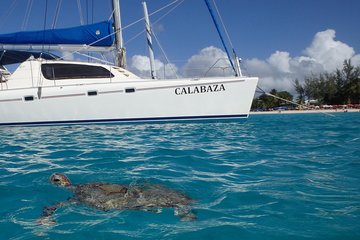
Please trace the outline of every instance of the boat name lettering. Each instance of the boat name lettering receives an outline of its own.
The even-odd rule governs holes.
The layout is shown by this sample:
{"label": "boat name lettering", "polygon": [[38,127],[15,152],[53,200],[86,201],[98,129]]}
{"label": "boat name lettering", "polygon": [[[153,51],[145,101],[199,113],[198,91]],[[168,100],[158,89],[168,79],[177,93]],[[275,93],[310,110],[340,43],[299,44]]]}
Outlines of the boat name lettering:
{"label": "boat name lettering", "polygon": [[214,85],[210,85],[192,86],[175,88],[175,94],[177,95],[196,94],[214,92],[218,92],[225,91],[225,87],[224,84],[212,84]]}

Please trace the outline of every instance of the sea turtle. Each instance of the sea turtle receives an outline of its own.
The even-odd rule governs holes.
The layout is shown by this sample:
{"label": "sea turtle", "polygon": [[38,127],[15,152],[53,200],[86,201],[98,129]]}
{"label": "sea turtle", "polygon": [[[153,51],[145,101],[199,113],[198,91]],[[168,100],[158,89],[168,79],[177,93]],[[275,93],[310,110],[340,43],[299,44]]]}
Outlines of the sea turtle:
{"label": "sea turtle", "polygon": [[117,184],[96,182],[87,184],[73,185],[70,181],[64,174],[55,173],[50,176],[50,182],[58,186],[64,187],[73,192],[74,196],[66,201],[60,202],[54,205],[44,207],[42,215],[38,222],[44,225],[48,225],[55,224],[51,217],[59,207],[74,203],[83,204],[101,210],[106,211],[115,209],[120,210],[140,210],[157,212],[162,208],[174,208],[175,215],[179,216],[184,221],[191,221],[196,219],[196,215],[191,210],[189,205],[195,201],[184,194],[174,190],[170,189],[158,184],[153,184],[147,183],[124,185]]}

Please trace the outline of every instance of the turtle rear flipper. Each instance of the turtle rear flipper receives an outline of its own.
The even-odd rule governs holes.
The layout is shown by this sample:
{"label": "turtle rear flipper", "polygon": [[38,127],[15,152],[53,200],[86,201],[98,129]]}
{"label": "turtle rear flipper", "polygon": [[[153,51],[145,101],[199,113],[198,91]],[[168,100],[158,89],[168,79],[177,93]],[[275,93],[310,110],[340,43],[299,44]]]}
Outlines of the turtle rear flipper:
{"label": "turtle rear flipper", "polygon": [[197,219],[197,217],[194,212],[190,209],[190,207],[183,205],[179,205],[181,206],[176,206],[174,209],[174,215],[179,217],[181,220],[182,221],[193,221]]}
{"label": "turtle rear flipper", "polygon": [[37,218],[37,222],[36,220],[37,224],[45,226],[52,226],[56,224],[56,221],[52,220],[50,216],[44,216],[42,217],[38,219]]}

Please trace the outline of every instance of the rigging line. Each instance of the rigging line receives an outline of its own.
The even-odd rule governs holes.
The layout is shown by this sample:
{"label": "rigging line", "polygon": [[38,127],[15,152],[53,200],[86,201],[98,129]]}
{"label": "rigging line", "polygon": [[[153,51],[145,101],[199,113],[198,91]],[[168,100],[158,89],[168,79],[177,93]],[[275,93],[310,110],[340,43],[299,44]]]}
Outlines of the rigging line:
{"label": "rigging line", "polygon": [[86,0],[86,24],[89,24],[89,7],[88,0]]}
{"label": "rigging line", "polygon": [[112,10],[111,9],[113,10],[111,12],[108,19],[109,22],[113,16],[115,10],[112,8],[112,4],[111,1],[107,1],[108,9]]}
{"label": "rigging line", "polygon": [[213,1],[215,8],[216,11],[218,16],[219,16],[220,21],[227,37],[230,44],[232,48],[233,49],[234,49],[231,39],[229,36],[227,29],[224,23],[221,15],[216,4],[215,0],[213,0]]}
{"label": "rigging line", "polygon": [[210,4],[209,0],[205,0],[205,3],[209,11],[209,12],[214,24],[219,36],[223,46],[228,58],[232,68],[235,74],[235,76],[238,76],[238,74],[234,65],[233,61],[231,59],[229,52],[227,48],[227,46],[223,38],[221,31],[219,27],[216,19]]}
{"label": "rigging line", "polygon": [[[148,15],[151,16],[165,9],[166,8],[167,8],[179,1],[180,1],[180,0],[176,0],[171,3],[157,10],[150,14]],[[182,1],[177,5],[179,5],[185,0],[181,0]]]}
{"label": "rigging line", "polygon": [[45,8],[44,19],[43,34],[43,38],[42,51],[44,51],[45,34],[46,25],[47,17],[48,4],[48,0],[46,0],[45,3]]}
{"label": "rigging line", "polygon": [[[162,20],[162,19],[179,6],[184,2],[184,0],[180,0],[182,1],[180,2],[172,8],[166,13],[158,19],[152,24],[150,25],[154,25]],[[137,34],[126,42],[125,41],[125,45],[132,41],[141,35],[146,31],[144,30],[143,30]],[[143,17],[142,20],[144,19]]]}
{"label": "rigging line", "polygon": [[112,10],[109,16],[108,21],[109,21],[113,18],[115,10],[116,9],[113,9],[111,1],[107,1],[108,3],[108,7],[111,11]]}
{"label": "rigging line", "polygon": [[[83,49],[87,49],[86,48],[91,46],[105,39],[114,35],[119,31],[129,27],[139,22],[144,20],[144,18],[142,18],[127,26],[122,28],[122,29],[117,30],[112,33],[97,40],[82,48],[79,48],[79,50],[71,52],[72,53],[79,53],[77,52]],[[169,7],[174,4],[180,0],[179,0],[176,0],[171,3],[161,8],[154,12],[149,15],[150,16],[157,13],[162,10],[168,7]],[[181,0],[182,1],[177,6],[170,10],[171,11],[181,4],[184,0]],[[79,3],[79,0],[78,1]]]}
{"label": "rigging line", "polygon": [[228,63],[228,59],[226,58],[221,58],[217,59],[213,65],[205,72],[204,77],[208,74],[208,71],[209,73],[212,69],[219,68],[226,70],[224,69],[229,68],[231,67],[215,67],[215,66],[218,62],[226,60],[224,61],[227,63]]}
{"label": "rigging line", "polygon": [[85,45],[77,50],[70,52],[69,54],[77,53],[80,54],[79,51],[84,50],[85,50],[98,42],[99,42],[103,40],[116,34],[117,32],[118,31],[114,31],[114,32],[97,40],[87,45]]}
{"label": "rigging line", "polygon": [[[157,42],[161,51],[162,51],[162,53],[164,56],[167,63],[167,65],[168,63],[170,67],[174,74],[175,74],[176,78],[179,78],[174,68],[173,69],[173,64],[170,64],[170,63],[169,59],[168,59],[166,54],[161,45],[157,37],[156,36],[156,35],[153,31],[153,37],[154,35],[155,39]],[[165,63],[164,65],[164,70],[165,68]],[[165,79],[165,76],[164,77]]]}
{"label": "rigging line", "polygon": [[[0,17],[0,22],[3,22],[4,20],[9,18],[9,17],[15,9],[17,4],[17,0],[14,0],[6,12],[8,14],[4,15],[1,19]],[[3,24],[2,26],[4,26]]]}
{"label": "rigging line", "polygon": [[145,32],[147,30],[143,30],[137,34],[133,37],[129,39],[129,40],[124,43],[124,45],[126,45],[132,41],[137,38]]}
{"label": "rigging line", "polygon": [[[154,12],[149,14],[149,16],[151,16],[165,9],[166,8],[167,8],[179,1],[181,0],[176,0],[167,5],[159,9]],[[144,20],[144,17],[141,18],[130,24],[122,28],[122,30],[126,30],[125,29],[130,27]]]}
{"label": "rigging line", "polygon": [[229,42],[232,49],[234,59],[237,69],[236,73],[237,72],[241,77],[242,75],[240,65],[241,61],[242,60],[238,58],[232,42],[228,32],[221,15],[216,3],[215,0],[213,0],[213,1],[217,14],[218,15],[223,28]]}
{"label": "rigging line", "polygon": [[92,23],[94,23],[94,0],[92,0],[91,4],[92,6],[91,12],[92,10],[91,17],[92,15],[91,19],[92,17],[91,22]]}
{"label": "rigging line", "polygon": [[[92,23],[93,23],[94,19],[94,1],[92,0],[86,0],[86,20],[87,24]],[[91,13],[90,11],[91,9]]]}
{"label": "rigging line", "polygon": [[[160,49],[162,53],[163,54],[166,61],[169,65],[174,74],[175,74],[176,78],[179,78],[172,64],[170,64],[170,62],[161,44],[154,31],[152,30],[152,33],[155,38],[156,41],[159,46]],[[180,0],[182,1],[180,2],[172,8],[166,13],[154,22],[154,24],[158,23],[159,22],[184,2],[184,0]],[[164,65],[164,72],[165,70],[165,63]],[[152,27],[150,28],[152,29]],[[165,76],[164,77],[165,79]]]}
{"label": "rigging line", "polygon": [[185,0],[181,0],[181,1],[167,12],[162,16],[157,19],[154,23],[155,24],[159,22],[174,10],[181,5],[184,1]]}
{"label": "rigging line", "polygon": [[112,12],[111,10],[111,13],[108,19],[109,22],[112,18],[115,11],[114,9]]}
{"label": "rigging line", "polygon": [[[106,53],[101,52],[100,55],[102,58],[102,60],[98,58],[97,62],[98,61],[102,61],[106,64],[111,66],[112,64],[113,66],[113,62],[107,61],[108,57],[106,55],[108,54]],[[109,53],[110,56],[113,57],[113,54]],[[92,58],[95,58],[93,55]]]}
{"label": "rigging line", "polygon": [[81,6],[81,2],[80,1],[82,0],[77,0],[77,4],[80,18],[80,24],[83,25],[84,25],[84,20]]}
{"label": "rigging line", "polygon": [[[293,104],[301,107],[307,109],[308,107],[304,105],[296,103],[296,102],[288,100],[266,92],[258,86],[257,87],[258,89],[266,95],[286,102],[291,103]],[[325,112],[319,112],[329,116],[335,117],[335,115]]]}
{"label": "rigging line", "polygon": [[29,19],[33,3],[33,0],[28,0],[28,2],[26,10],[25,15],[21,29],[22,31],[26,29],[27,27],[27,26]]}
{"label": "rigging line", "polygon": [[62,0],[58,0],[57,3],[56,7],[55,14],[52,25],[52,29],[54,29],[56,26],[59,14],[60,14],[60,10],[62,2]]}
{"label": "rigging line", "polygon": [[106,64],[110,65],[113,63],[105,60],[103,60],[101,59],[90,55],[78,52],[68,52],[66,53],[61,57],[64,58],[68,56],[71,56],[73,54],[77,54],[81,56],[87,57],[88,58],[93,59],[97,61],[102,62]]}

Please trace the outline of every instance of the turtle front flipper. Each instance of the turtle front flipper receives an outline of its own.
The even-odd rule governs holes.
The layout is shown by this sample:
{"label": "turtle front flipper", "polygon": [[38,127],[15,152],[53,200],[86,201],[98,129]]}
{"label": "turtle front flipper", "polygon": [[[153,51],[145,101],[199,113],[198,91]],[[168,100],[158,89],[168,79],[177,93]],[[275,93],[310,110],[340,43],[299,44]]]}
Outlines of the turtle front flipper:
{"label": "turtle front flipper", "polygon": [[57,204],[50,206],[45,206],[43,209],[42,215],[41,216],[37,221],[37,223],[41,225],[48,226],[55,225],[56,223],[56,221],[55,221],[51,218],[58,208],[71,204],[75,203],[76,202],[75,199],[69,199],[69,200],[57,203]]}
{"label": "turtle front flipper", "polygon": [[192,211],[190,207],[185,205],[179,205],[174,208],[174,215],[179,217],[181,220],[182,221],[193,221],[197,219],[197,218],[196,214]]}

